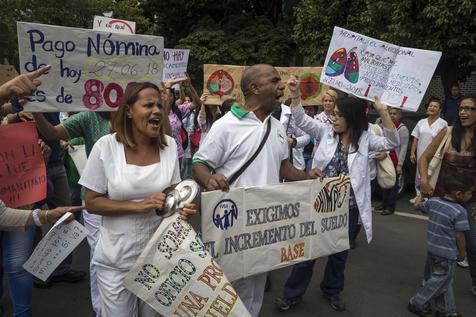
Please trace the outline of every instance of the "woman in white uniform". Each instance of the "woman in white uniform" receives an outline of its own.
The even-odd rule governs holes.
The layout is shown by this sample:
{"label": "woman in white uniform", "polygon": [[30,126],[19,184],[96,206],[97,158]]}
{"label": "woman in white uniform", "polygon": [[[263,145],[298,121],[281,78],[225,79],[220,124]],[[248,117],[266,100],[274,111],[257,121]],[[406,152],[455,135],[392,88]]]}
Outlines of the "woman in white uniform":
{"label": "woman in white uniform", "polygon": [[[128,86],[113,121],[113,133],[100,138],[92,149],[86,166],[79,183],[86,188],[85,200],[88,211],[103,216],[97,245],[94,251],[92,262],[97,266],[97,278],[102,301],[101,306],[102,316],[159,316],[154,310],[122,286],[123,281],[130,269],[163,219],[155,213],[163,208],[166,195],[162,191],[180,181],[180,175],[175,141],[164,133],[163,120],[167,120],[167,115],[163,113],[161,95],[157,86],[151,83],[136,83]],[[181,212],[182,219],[196,212],[195,205],[187,203]]]}
{"label": "woman in white uniform", "polygon": [[[442,107],[440,99],[432,97],[427,106],[427,111],[428,117],[420,120],[415,127],[411,134],[414,138],[412,144],[410,158],[411,161],[414,165],[419,160],[424,151],[440,131],[448,126],[446,121],[440,118]],[[419,188],[420,182],[420,178],[417,168],[415,179],[415,184],[416,196],[409,201],[414,204],[416,199],[421,200]]]}

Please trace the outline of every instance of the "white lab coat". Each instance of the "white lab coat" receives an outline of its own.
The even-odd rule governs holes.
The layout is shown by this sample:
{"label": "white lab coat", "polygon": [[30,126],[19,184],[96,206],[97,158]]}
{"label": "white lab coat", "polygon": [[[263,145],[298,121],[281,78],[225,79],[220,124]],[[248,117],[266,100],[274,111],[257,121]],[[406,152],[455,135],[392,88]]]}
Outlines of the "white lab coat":
{"label": "white lab coat", "polygon": [[[352,185],[362,224],[366,232],[368,242],[372,241],[372,221],[371,200],[370,179],[368,161],[369,151],[385,151],[399,147],[399,136],[397,130],[391,131],[384,129],[384,136],[378,136],[367,131],[363,132],[358,143],[359,147],[357,152],[351,147],[349,153],[347,162]],[[334,129],[323,123],[306,116],[301,105],[292,110],[296,123],[299,128],[321,140],[318,148],[314,155],[312,166],[324,170],[334,156],[339,140],[338,135],[334,133]]]}
{"label": "white lab coat", "polygon": [[306,133],[297,127],[293,117],[291,111],[290,107],[283,104],[281,106],[282,111],[281,114],[280,121],[286,131],[286,136],[296,138],[296,146],[292,149],[293,155],[293,164],[297,169],[301,170],[305,170],[305,165],[303,153],[304,148],[310,141],[310,135]]}

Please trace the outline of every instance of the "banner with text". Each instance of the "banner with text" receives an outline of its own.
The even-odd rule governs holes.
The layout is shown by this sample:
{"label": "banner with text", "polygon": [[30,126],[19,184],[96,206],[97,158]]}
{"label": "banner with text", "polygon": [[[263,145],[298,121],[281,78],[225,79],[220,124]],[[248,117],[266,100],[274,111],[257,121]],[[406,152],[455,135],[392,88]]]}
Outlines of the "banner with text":
{"label": "banner with text", "polygon": [[0,199],[9,207],[14,208],[34,203],[42,200],[46,197],[47,181],[45,164],[38,141],[38,134],[34,122],[27,122],[0,126]]}
{"label": "banner with text", "polygon": [[[244,97],[241,90],[240,85],[242,74],[247,66],[225,65],[204,64],[204,85],[203,92],[210,94],[207,98],[206,104],[217,105],[221,105],[224,100],[231,98],[237,99],[239,103],[244,103]],[[303,103],[310,105],[322,105],[322,95],[329,88],[320,83],[320,78],[323,67],[275,67],[280,74],[283,83],[287,82],[291,75],[297,75],[300,80],[301,99]],[[290,96],[289,91],[286,86],[282,103]]]}
{"label": "banner with text", "polygon": [[52,227],[38,244],[29,259],[23,264],[23,268],[34,276],[45,282],[53,272],[61,263],[80,243],[87,235],[87,229],[76,220],[65,224],[65,221],[72,216],[72,214],[68,212],[63,215]]}
{"label": "banner with text", "polygon": [[170,49],[164,48],[164,57],[163,80],[164,82],[173,76],[178,78],[186,76],[186,75],[190,49]]}
{"label": "banner with text", "polygon": [[201,201],[203,242],[230,280],[234,280],[284,267],[300,262],[336,253],[349,248],[348,231],[348,201],[350,190],[350,179],[346,177],[320,179],[255,187],[230,189],[228,193],[220,191],[202,193]]}
{"label": "banner with text", "polygon": [[51,65],[52,69],[40,77],[42,84],[26,106],[24,110],[38,112],[63,111],[113,111],[117,109],[128,83],[149,81],[159,85],[162,79],[163,67],[163,37],[143,35],[131,35],[103,32],[91,30],[20,22],[17,22],[21,73],[33,71],[43,65]]}
{"label": "banner with text", "polygon": [[164,218],[158,229],[150,240],[127,276],[123,284],[129,290],[148,304],[163,316],[225,316],[246,317],[250,316],[237,294],[218,265],[211,257],[198,236],[189,223],[181,219],[177,213],[169,218]]}
{"label": "banner with text", "polygon": [[441,56],[441,52],[402,47],[375,39],[338,27],[334,27],[333,35],[329,47],[321,77],[322,83],[373,102],[374,96],[378,96],[385,104],[411,111],[417,111]]}

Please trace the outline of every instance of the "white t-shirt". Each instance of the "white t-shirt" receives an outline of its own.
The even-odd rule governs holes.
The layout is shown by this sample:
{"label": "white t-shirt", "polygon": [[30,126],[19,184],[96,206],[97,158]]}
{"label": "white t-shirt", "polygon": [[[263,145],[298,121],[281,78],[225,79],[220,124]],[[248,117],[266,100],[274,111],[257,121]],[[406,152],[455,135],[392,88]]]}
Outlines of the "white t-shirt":
{"label": "white t-shirt", "polygon": [[[124,145],[116,140],[116,133],[104,136],[97,141],[91,152],[79,183],[85,187],[96,192],[104,194],[111,200],[140,201],[155,192],[161,192],[171,185],[180,182],[180,176],[177,153],[176,144],[173,138],[166,136],[168,146],[160,151],[160,162],[145,166],[126,164]],[[121,270],[129,270],[132,266],[159,225],[162,219],[156,215],[155,211],[145,214],[133,214],[117,216],[103,216],[97,245],[94,251],[93,263],[99,266]]]}
{"label": "white t-shirt", "polygon": [[424,118],[419,121],[412,132],[412,136],[418,139],[417,152],[417,158],[418,160],[427,147],[433,140],[440,131],[448,126],[446,120],[439,118],[430,126],[428,120],[428,118]]}
{"label": "white t-shirt", "polygon": [[271,131],[263,148],[256,158],[230,187],[258,186],[269,184],[279,183],[279,172],[282,161],[288,158],[288,148],[286,135],[283,127],[279,121],[270,115],[263,122],[257,118],[253,112],[246,113],[242,108],[234,107],[211,127],[204,142],[194,156],[193,162],[202,162],[228,178],[232,176],[254,154],[265,134],[268,120],[271,120]]}

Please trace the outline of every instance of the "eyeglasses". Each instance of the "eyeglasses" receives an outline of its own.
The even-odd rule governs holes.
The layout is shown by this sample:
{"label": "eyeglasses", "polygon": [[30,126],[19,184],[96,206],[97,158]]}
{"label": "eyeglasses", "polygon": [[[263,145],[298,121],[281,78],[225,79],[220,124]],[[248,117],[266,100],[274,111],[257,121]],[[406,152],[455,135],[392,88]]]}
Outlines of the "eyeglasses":
{"label": "eyeglasses", "polygon": [[459,110],[459,112],[464,112],[468,113],[471,112],[476,111],[476,107],[475,107],[463,106],[465,107],[460,107]]}

